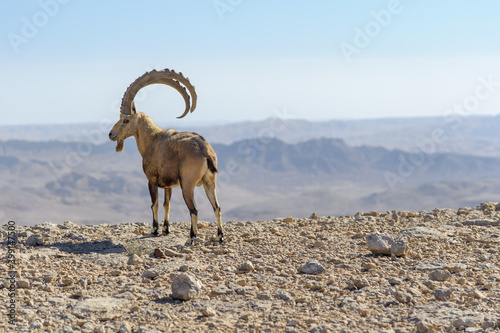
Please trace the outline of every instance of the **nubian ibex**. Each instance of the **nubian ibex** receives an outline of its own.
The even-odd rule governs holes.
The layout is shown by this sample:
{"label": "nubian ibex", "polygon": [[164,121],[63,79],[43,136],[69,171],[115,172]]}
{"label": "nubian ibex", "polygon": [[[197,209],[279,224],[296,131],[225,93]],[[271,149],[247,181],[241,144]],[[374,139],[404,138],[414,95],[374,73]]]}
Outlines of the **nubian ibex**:
{"label": "nubian ibex", "polygon": [[[117,141],[116,152],[122,152],[125,138],[134,136],[143,161],[143,169],[148,181],[148,185],[152,203],[153,221],[153,227],[152,234],[158,235],[158,188],[165,188],[164,206],[165,216],[163,228],[163,234],[169,234],[169,213],[172,188],[180,187],[191,217],[190,242],[195,241],[197,234],[197,210],[194,199],[194,187],[204,185],[205,192],[213,208],[217,221],[217,235],[219,242],[223,242],[223,234],[221,218],[221,211],[216,194],[217,156],[210,144],[199,134],[188,132],[178,132],[173,129],[162,129],[155,124],[150,117],[141,112],[137,112],[134,102],[134,98],[140,89],[151,84],[164,84],[172,87],[178,91],[184,99],[186,108],[183,114],[176,118],[183,118],[189,111],[193,112],[196,107],[197,95],[194,86],[182,74],[168,69],[160,71],[153,70],[144,74],[135,80],[128,88],[123,96],[120,111],[120,119],[113,127],[109,134],[109,138],[113,141]],[[189,93],[192,99],[191,104]]]}

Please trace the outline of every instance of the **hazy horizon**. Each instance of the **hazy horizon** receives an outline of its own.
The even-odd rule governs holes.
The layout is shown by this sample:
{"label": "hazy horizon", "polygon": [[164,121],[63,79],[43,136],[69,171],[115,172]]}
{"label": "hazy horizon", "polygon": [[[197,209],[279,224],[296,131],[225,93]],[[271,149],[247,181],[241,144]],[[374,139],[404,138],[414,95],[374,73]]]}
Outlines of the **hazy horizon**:
{"label": "hazy horizon", "polygon": [[[190,126],[197,127],[201,127],[224,126],[233,124],[250,123],[257,123],[264,122],[271,119],[282,119],[285,121],[299,121],[315,123],[328,122],[358,122],[369,121],[406,120],[410,121],[415,120],[433,119],[436,120],[441,118],[445,119],[445,115],[418,115],[396,116],[367,117],[357,118],[330,118],[318,119],[296,118],[292,116],[288,117],[281,117],[276,115],[257,119],[239,120],[212,120],[204,121],[200,120],[196,121],[191,121],[188,119],[179,120],[174,117],[170,120],[164,120],[160,122],[157,122],[153,119],[158,126],[163,127],[170,124],[173,127],[185,128]],[[32,123],[10,124],[0,124],[0,127],[49,127],[53,126],[57,127],[74,126],[98,125],[102,122],[98,120],[97,121],[60,123]],[[476,114],[464,116],[464,119],[472,118],[496,117],[500,116],[500,110],[498,113],[490,114]],[[108,117],[109,120],[114,122],[115,119]]]}

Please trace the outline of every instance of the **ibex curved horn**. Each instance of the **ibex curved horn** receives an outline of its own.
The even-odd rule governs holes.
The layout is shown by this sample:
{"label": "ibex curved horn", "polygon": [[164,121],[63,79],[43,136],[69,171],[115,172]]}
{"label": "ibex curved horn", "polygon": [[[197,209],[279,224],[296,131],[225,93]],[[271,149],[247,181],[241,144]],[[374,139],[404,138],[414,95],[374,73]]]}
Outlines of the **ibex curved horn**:
{"label": "ibex curved horn", "polygon": [[[195,110],[197,101],[197,95],[194,86],[190,83],[189,79],[184,77],[181,72],[177,73],[173,70],[165,69],[160,71],[153,70],[144,74],[135,80],[127,89],[122,99],[120,111],[123,114],[132,114],[132,103],[138,91],[144,87],[153,84],[161,83],[172,87],[180,93],[184,99],[186,106],[186,108],[183,114],[177,118],[183,118],[189,111],[192,112]],[[187,91],[188,90],[192,98],[192,104],[190,104],[190,97]]]}

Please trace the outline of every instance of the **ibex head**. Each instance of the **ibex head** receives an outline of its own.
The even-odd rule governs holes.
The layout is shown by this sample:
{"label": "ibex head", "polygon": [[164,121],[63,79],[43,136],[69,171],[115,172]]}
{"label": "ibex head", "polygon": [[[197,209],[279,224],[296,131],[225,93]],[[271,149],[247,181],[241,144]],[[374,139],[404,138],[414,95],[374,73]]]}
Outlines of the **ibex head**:
{"label": "ibex head", "polygon": [[[181,73],[177,73],[173,70],[165,69],[160,71],[153,70],[144,74],[135,80],[127,89],[122,99],[120,110],[121,114],[120,119],[113,127],[109,134],[109,138],[113,141],[117,141],[116,151],[119,152],[123,150],[124,139],[134,135],[137,131],[137,123],[138,115],[134,103],[134,99],[139,90],[146,86],[159,83],[169,85],[178,91],[184,99],[186,106],[184,113],[176,118],[182,118],[189,112],[193,112],[196,107],[197,95],[194,86],[190,83],[188,78],[185,78]],[[192,105],[190,102],[190,98],[188,90],[192,98]]]}

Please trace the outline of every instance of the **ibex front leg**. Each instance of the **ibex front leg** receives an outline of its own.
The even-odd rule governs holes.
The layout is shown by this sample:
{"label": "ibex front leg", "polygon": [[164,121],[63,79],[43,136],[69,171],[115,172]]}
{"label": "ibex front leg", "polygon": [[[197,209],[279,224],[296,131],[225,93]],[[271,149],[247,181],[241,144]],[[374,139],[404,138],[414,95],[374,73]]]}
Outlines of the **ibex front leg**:
{"label": "ibex front leg", "polygon": [[152,203],[151,207],[153,215],[153,229],[152,234],[154,235],[158,235],[159,224],[158,223],[158,188],[156,184],[149,181],[148,185]]}

